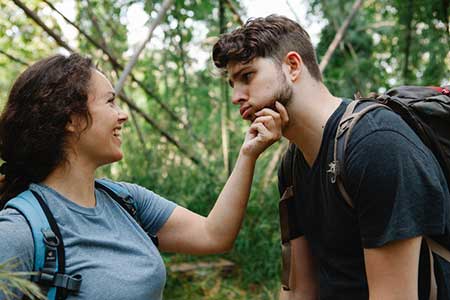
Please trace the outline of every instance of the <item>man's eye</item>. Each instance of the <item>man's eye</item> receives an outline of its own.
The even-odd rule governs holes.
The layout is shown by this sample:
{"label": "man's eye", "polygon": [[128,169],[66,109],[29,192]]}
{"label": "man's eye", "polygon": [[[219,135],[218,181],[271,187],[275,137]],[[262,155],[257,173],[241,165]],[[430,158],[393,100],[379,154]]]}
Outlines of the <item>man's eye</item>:
{"label": "man's eye", "polygon": [[242,75],[242,77],[243,81],[245,82],[249,82],[251,79],[253,75],[253,72],[249,72]]}

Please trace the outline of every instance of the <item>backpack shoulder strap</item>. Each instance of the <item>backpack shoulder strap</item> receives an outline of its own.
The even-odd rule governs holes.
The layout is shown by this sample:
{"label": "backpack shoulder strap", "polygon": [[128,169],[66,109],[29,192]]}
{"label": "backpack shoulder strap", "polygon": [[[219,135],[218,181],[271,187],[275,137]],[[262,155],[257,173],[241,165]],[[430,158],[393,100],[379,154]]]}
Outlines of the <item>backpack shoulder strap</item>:
{"label": "backpack shoulder strap", "polygon": [[44,254],[45,250],[44,237],[43,231],[51,229],[46,216],[39,203],[35,200],[33,195],[30,190],[26,190],[28,191],[23,192],[14,198],[8,201],[4,208],[13,208],[22,214],[25,218],[31,230],[33,238],[35,251],[34,256],[34,266],[35,270],[41,269],[44,265]]}
{"label": "backpack shoulder strap", "polygon": [[137,213],[136,204],[133,198],[129,192],[124,188],[118,184],[112,181],[105,179],[95,179],[95,187],[96,187],[106,192],[110,196],[117,202],[135,219],[137,218]]}
{"label": "backpack shoulder strap", "polygon": [[329,165],[329,169],[327,172],[331,174],[331,182],[336,184],[342,196],[349,206],[353,208],[353,203],[349,194],[346,190],[343,183],[345,179],[345,171],[344,164],[346,156],[345,154],[352,131],[357,122],[366,114],[371,111],[378,108],[384,108],[391,109],[382,103],[374,102],[375,99],[367,98],[351,101],[348,105],[338,125],[334,143],[333,160]]}
{"label": "backpack shoulder strap", "polygon": [[[143,228],[141,222],[137,213],[137,206],[131,194],[124,188],[118,184],[112,181],[105,179],[95,179],[95,186],[100,189],[104,191],[120,205],[124,209],[128,212],[139,225]],[[147,231],[147,234],[151,239],[157,248],[159,243],[157,236],[150,235]]]}
{"label": "backpack shoulder strap", "polygon": [[26,190],[8,202],[5,207],[12,208],[21,213],[25,218],[31,230],[34,243],[34,271],[37,273],[31,277],[31,280],[46,288],[47,298],[51,300],[56,299],[65,299],[69,293],[78,293],[81,286],[82,279],[80,275],[69,275],[65,274],[65,256],[63,240],[57,224],[50,210],[39,194],[33,191]]}
{"label": "backpack shoulder strap", "polygon": [[[354,207],[353,202],[349,194],[346,190],[343,183],[345,179],[344,165],[345,159],[345,153],[352,130],[358,121],[367,113],[372,110],[382,107],[392,110],[391,108],[383,104],[377,102],[372,99],[368,98],[366,99],[360,99],[352,101],[348,106],[341,119],[338,126],[335,138],[334,145],[333,162],[330,163],[330,168],[327,172],[331,173],[331,182],[336,183],[340,193],[349,206],[353,208]],[[433,253],[438,255],[450,263],[450,251],[432,239],[424,235],[424,239],[429,251],[430,279],[430,291],[429,300],[433,300],[437,299],[437,288],[436,279],[434,271],[434,264]]]}
{"label": "backpack shoulder strap", "polygon": [[283,290],[290,290],[289,281],[290,281],[291,259],[290,228],[289,207],[289,202],[295,197],[296,187],[295,167],[296,151],[296,145],[291,144],[283,157],[281,164],[282,164],[282,175],[286,182],[285,186],[283,188],[284,190],[279,202],[279,214],[280,220],[281,240],[282,268],[281,281]]}

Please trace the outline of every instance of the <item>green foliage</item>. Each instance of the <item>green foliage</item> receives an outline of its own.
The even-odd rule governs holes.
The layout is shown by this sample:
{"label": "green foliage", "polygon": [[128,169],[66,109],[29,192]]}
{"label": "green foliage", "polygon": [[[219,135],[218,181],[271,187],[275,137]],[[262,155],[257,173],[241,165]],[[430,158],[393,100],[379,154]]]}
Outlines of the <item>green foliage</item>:
{"label": "green foliage", "polygon": [[0,264],[0,293],[6,297],[6,300],[13,299],[17,299],[16,292],[19,291],[25,295],[30,299],[44,299],[46,298],[41,292],[37,285],[25,279],[30,276],[30,273],[18,272],[13,272],[10,270],[14,270],[19,262],[15,261],[7,261],[6,263]]}
{"label": "green foliage", "polygon": [[[445,7],[442,1],[400,0],[396,1],[366,1],[353,20],[347,32],[344,40],[338,48],[326,69],[324,75],[326,84],[334,94],[350,97],[357,91],[366,94],[372,91],[383,91],[394,85],[406,84],[413,85],[438,85],[448,82],[450,76],[449,65],[450,55],[448,23],[449,19],[449,6]],[[312,2],[312,11],[321,11],[329,24],[322,29],[320,42],[317,48],[319,58],[323,56],[338,29],[351,10],[352,1],[338,0],[323,1],[317,0]]]}

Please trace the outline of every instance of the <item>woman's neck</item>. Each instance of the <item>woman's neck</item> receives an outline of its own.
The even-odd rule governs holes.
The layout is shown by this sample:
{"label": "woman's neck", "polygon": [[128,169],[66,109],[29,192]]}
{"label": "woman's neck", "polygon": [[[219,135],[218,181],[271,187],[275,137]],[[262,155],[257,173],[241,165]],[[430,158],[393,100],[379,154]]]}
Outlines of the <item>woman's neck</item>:
{"label": "woman's neck", "polygon": [[64,164],[63,163],[49,174],[42,182],[44,184],[52,188],[70,200],[81,206],[88,207],[95,207],[96,203],[94,189],[95,169],[84,167],[76,166],[71,163]]}

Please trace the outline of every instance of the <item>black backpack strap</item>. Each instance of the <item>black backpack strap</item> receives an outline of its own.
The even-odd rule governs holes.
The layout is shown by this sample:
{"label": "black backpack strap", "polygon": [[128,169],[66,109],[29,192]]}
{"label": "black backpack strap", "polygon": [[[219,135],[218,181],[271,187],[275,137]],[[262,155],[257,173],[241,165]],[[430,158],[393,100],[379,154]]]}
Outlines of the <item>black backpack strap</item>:
{"label": "black backpack strap", "polygon": [[[42,230],[44,238],[45,250],[44,266],[37,274],[32,276],[32,280],[40,285],[50,287],[56,287],[56,292],[55,299],[60,300],[66,299],[69,293],[78,293],[80,289],[82,281],[82,277],[78,274],[74,275],[65,274],[65,253],[63,239],[56,221],[53,216],[50,210],[40,195],[36,191],[31,191],[41,207],[48,220],[51,230]],[[57,269],[56,266],[56,258],[58,262]]]}
{"label": "black backpack strap", "polygon": [[34,245],[34,265],[33,267],[34,275],[31,276],[31,280],[37,283],[50,300],[59,299],[65,299],[69,293],[77,294],[81,285],[82,279],[80,275],[70,275],[65,273],[65,253],[63,240],[57,224],[50,210],[42,198],[37,192],[30,190],[26,190],[7,202],[6,207],[13,208],[23,215],[29,226],[33,237]]}
{"label": "black backpack strap", "polygon": [[[135,202],[132,196],[124,189],[117,184],[106,180],[101,179],[97,179],[95,182],[95,187],[100,189],[104,191],[120,205],[124,210],[128,212],[139,225],[142,229],[143,228],[142,224],[138,216]],[[157,248],[159,244],[158,237],[152,235],[147,232],[147,234],[155,245]]]}

